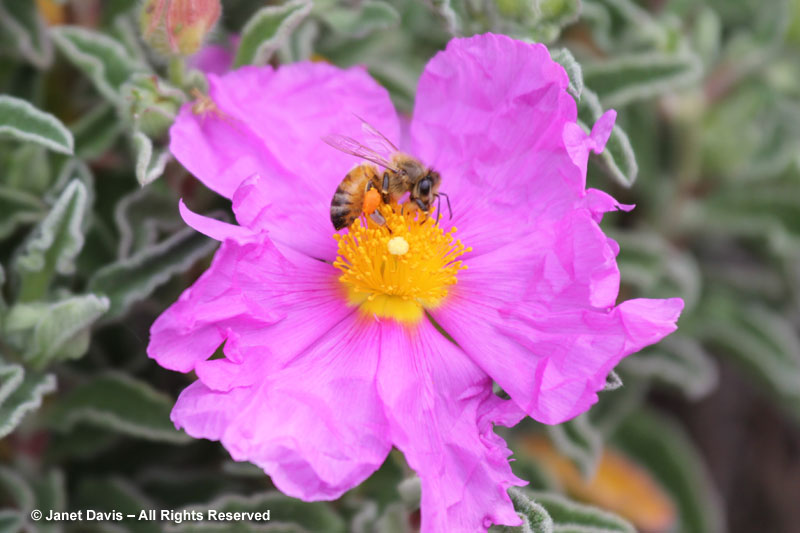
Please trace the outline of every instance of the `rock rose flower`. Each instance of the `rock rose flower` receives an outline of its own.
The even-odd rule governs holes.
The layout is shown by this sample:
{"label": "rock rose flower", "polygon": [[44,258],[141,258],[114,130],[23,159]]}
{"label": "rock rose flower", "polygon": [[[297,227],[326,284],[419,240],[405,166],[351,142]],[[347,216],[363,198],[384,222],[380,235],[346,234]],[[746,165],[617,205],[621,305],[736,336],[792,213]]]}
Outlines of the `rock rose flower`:
{"label": "rock rose flower", "polygon": [[[622,358],[674,332],[683,301],[638,299],[618,303],[617,245],[598,226],[603,213],[620,207],[608,194],[584,187],[588,152],[602,150],[612,127],[615,113],[604,114],[588,135],[576,124],[576,104],[566,91],[569,78],[544,47],[492,34],[454,40],[428,63],[419,82],[416,105],[409,131],[404,135],[387,93],[360,66],[344,70],[325,63],[299,63],[278,68],[246,67],[208,80],[216,111],[197,116],[187,104],[171,130],[171,150],[178,160],[207,186],[231,200],[238,225],[215,221],[180,207],[187,224],[222,243],[209,269],[153,324],[148,352],[163,367],[182,372],[195,371],[198,379],[182,392],[171,415],[174,423],[196,438],[219,440],[236,460],[250,461],[265,470],[282,492],[306,500],[333,500],[364,480],[381,465],[395,445],[421,478],[423,532],[483,532],[492,524],[520,524],[506,490],[525,483],[511,474],[506,443],[493,432],[494,424],[513,425],[526,415],[547,424],[560,423],[584,412],[595,402],[609,372]],[[344,134],[366,142],[357,114],[395,143],[441,173],[442,187],[452,200],[452,221],[445,210],[439,223],[417,212],[383,207],[386,225],[360,220],[336,236],[328,216],[332,196],[346,172],[362,161],[323,144],[325,134]],[[493,380],[511,397],[507,401],[492,393]],[[225,357],[209,359],[222,344]]]}

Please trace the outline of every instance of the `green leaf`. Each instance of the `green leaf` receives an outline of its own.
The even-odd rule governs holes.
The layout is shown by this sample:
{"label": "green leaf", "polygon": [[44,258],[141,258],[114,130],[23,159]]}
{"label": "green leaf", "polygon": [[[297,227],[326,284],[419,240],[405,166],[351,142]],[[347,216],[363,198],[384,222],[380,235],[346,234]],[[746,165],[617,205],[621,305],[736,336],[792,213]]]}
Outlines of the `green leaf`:
{"label": "green leaf", "polygon": [[89,342],[90,326],[109,309],[109,299],[92,294],[73,296],[54,303],[33,302],[17,304],[10,309],[5,321],[4,332],[22,350],[24,359],[35,368],[41,369],[55,361],[78,358],[84,354],[88,348]]}
{"label": "green leaf", "polygon": [[[628,136],[622,128],[615,124],[605,148],[602,153],[598,155],[592,154],[592,160],[599,163],[604,172],[616,182],[625,187],[632,186],[638,175],[638,165]],[[579,116],[580,122],[586,131],[590,131],[590,127],[602,116],[604,110],[596,94],[585,88],[581,93],[582,97],[579,103]]]}
{"label": "green leaf", "polygon": [[0,220],[0,239],[7,237],[16,231],[19,227],[37,222],[45,216],[45,206],[38,197],[17,189],[3,186],[0,186],[0,213],[4,213]]}
{"label": "green leaf", "polygon": [[715,389],[718,381],[718,371],[715,363],[697,340],[676,333],[666,338],[656,346],[627,358],[622,363],[624,369],[638,377],[650,379],[670,385],[679,389],[691,400],[699,400]]}
{"label": "green leaf", "polygon": [[554,522],[553,533],[636,533],[635,528],[626,520],[610,512],[591,506],[574,502],[558,494],[539,492],[529,492],[528,495],[538,504],[544,508]]}
{"label": "green leaf", "polygon": [[86,186],[78,180],[73,180],[64,190],[50,212],[34,231],[24,245],[22,252],[16,259],[16,269],[21,280],[19,301],[29,301],[42,298],[47,291],[53,274],[71,274],[74,270],[74,262],[84,243],[84,219],[87,215],[88,207]]}
{"label": "green leaf", "polygon": [[120,118],[116,108],[112,105],[106,102],[92,108],[89,112],[85,114],[76,122],[69,126],[75,138],[76,156],[85,160],[89,160],[99,157],[112,147],[126,127]]}
{"label": "green leaf", "polygon": [[241,41],[235,59],[235,66],[240,66],[248,64],[265,64],[276,50],[283,44],[290,34],[311,11],[312,3],[307,0],[292,0],[282,5],[264,7],[254,14],[243,28]]}
{"label": "green leaf", "polygon": [[13,431],[27,414],[37,409],[41,406],[43,396],[56,390],[56,381],[54,376],[50,374],[39,374],[31,372],[26,372],[18,365],[5,365],[0,362],[0,414],[0,438],[4,437]]}
{"label": "green leaf", "polygon": [[618,389],[623,386],[623,382],[621,378],[616,371],[613,370],[607,375],[605,384],[602,390],[605,391],[613,391]]}
{"label": "green leaf", "polygon": [[714,294],[708,298],[696,325],[696,334],[707,344],[713,347],[717,353],[731,358],[744,369],[772,394],[778,397],[788,409],[796,415],[800,416],[800,339],[795,325],[783,315],[753,302],[743,302],[734,295],[730,297]]}
{"label": "green leaf", "polygon": [[660,234],[644,229],[634,231],[609,231],[609,236],[619,242],[620,252],[617,258],[623,284],[635,287],[637,295],[645,295],[652,298],[681,296],[686,304],[685,312],[694,308],[701,296],[702,282],[701,272],[693,255],[685,251],[677,249]]}
{"label": "green leaf", "polygon": [[144,249],[132,256],[107,266],[97,271],[91,279],[89,285],[90,291],[107,295],[111,303],[109,317],[119,317],[134,303],[147,297],[159,286],[164,284],[174,275],[185,271],[199,259],[208,255],[217,246],[217,242],[212,240],[190,228],[186,228],[168,239],[156,245]]}
{"label": "green leaf", "polygon": [[136,72],[146,71],[145,67],[132,59],[130,55],[122,44],[108,35],[81,27],[71,26],[59,26],[51,29],[51,35],[58,48],[73,64],[87,75],[101,94],[112,102],[118,102],[121,86]]}
{"label": "green leaf", "polygon": [[[200,511],[207,515],[209,508],[223,512],[261,512],[270,511],[270,522],[298,528],[287,528],[281,531],[340,533],[346,532],[346,525],[343,519],[334,512],[330,505],[324,502],[306,502],[286,496],[276,491],[255,494],[250,496],[227,495],[206,504],[189,506],[187,510]],[[185,522],[173,528],[174,533],[217,532],[224,533],[232,530],[236,526],[258,525],[258,522],[250,521],[220,523],[221,522]]]}
{"label": "green leaf", "polygon": [[337,6],[321,15],[322,20],[338,33],[357,38],[363,37],[377,31],[385,30],[396,27],[400,22],[400,15],[395,8],[383,1],[371,0],[359,5],[357,9],[347,6]]}
{"label": "green leaf", "polygon": [[125,259],[144,249],[155,245],[161,232],[174,233],[185,226],[175,207],[178,202],[177,196],[166,187],[155,185],[138,189],[123,197],[117,204],[114,210],[114,218],[119,234],[117,258]]}
{"label": "green leaf", "polygon": [[159,149],[154,152],[152,140],[142,132],[136,131],[133,137],[134,148],[136,152],[136,162],[135,171],[138,182],[141,186],[145,186],[151,183],[162,175],[167,164],[171,160],[171,155],[168,149]]}
{"label": "green leaf", "polygon": [[598,462],[603,450],[603,441],[602,436],[592,424],[587,413],[571,420],[558,425],[546,426],[549,437],[561,455],[572,460],[586,479],[590,479],[594,476]]}
{"label": "green leaf", "polygon": [[553,520],[545,508],[529,496],[527,492],[516,488],[511,488],[508,492],[515,509],[520,517],[523,521],[523,525],[515,527],[499,525],[491,528],[492,533],[554,533],[554,524]]}
{"label": "green leaf", "polygon": [[38,109],[25,100],[6,95],[0,95],[0,136],[11,138],[18,140],[37,143],[54,151],[72,155],[74,142],[71,132],[54,116]]}
{"label": "green leaf", "polygon": [[583,64],[583,75],[585,84],[595,92],[605,107],[620,107],[634,101],[649,98],[689,86],[697,81],[703,72],[702,64],[698,57],[690,53],[668,54],[645,52],[618,56],[601,62]]}
{"label": "green leaf", "polygon": [[656,478],[672,497],[678,508],[680,519],[679,531],[690,531],[694,533],[718,533],[725,530],[721,501],[712,483],[700,456],[683,430],[672,420],[648,410],[644,410],[633,414],[619,427],[613,438],[622,451],[641,464]]}
{"label": "green leaf", "polygon": [[[130,531],[134,533],[160,533],[162,530],[160,521],[139,520],[140,513],[144,510],[157,509],[157,505],[145,495],[134,485],[125,479],[117,477],[103,478],[89,478],[83,479],[77,487],[74,498],[77,508],[88,509],[109,512],[116,511],[122,513],[125,518],[121,524],[125,526],[123,531]],[[97,531],[113,531],[113,526],[119,526],[121,522],[107,521],[96,524],[103,527]],[[137,518],[126,518],[129,514],[137,516]]]}
{"label": "green leaf", "polygon": [[0,501],[9,501],[14,503],[16,508],[24,512],[35,508],[36,501],[35,494],[26,479],[16,471],[4,465],[0,465],[0,488],[6,497]]}
{"label": "green leaf", "polygon": [[[574,97],[576,101],[580,101],[582,92],[584,88],[583,76],[581,67],[567,47],[560,49],[556,49],[551,52],[552,59],[561,65],[565,70],[569,78],[568,92]],[[599,116],[594,119],[599,118]]]}
{"label": "green leaf", "polygon": [[173,402],[171,398],[157,391],[147,384],[120,374],[110,373],[94,378],[88,382],[77,387],[61,397],[59,402],[53,406],[48,415],[48,419],[53,427],[61,431],[68,431],[78,423],[86,423],[110,429],[135,437],[178,444],[185,443],[190,440],[187,435],[176,430],[170,420],[169,415]]}
{"label": "green leaf", "polygon": [[2,0],[0,4],[0,25],[7,40],[12,43],[21,56],[39,69],[44,69],[50,66],[53,54],[52,49],[52,44],[47,36],[45,23],[37,13],[37,5],[34,1]]}
{"label": "green leaf", "polygon": [[51,184],[52,175],[49,158],[45,148],[40,145],[26,142],[13,151],[6,170],[6,174],[3,180],[5,184],[22,192],[27,192],[40,197]]}

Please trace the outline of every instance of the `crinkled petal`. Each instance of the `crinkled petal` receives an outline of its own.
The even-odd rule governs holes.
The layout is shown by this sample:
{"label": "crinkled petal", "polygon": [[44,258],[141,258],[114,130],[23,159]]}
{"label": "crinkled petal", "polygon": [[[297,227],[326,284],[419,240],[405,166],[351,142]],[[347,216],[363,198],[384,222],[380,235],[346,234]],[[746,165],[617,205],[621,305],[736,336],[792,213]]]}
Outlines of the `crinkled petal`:
{"label": "crinkled petal", "polygon": [[563,149],[562,133],[565,123],[575,122],[577,114],[575,102],[567,92],[568,78],[562,67],[553,61],[544,45],[524,43],[502,35],[486,34],[464,39],[455,39],[428,63],[420,79],[411,131],[413,152],[441,171],[443,176],[442,189],[455,195],[463,190],[465,194],[495,194],[503,199],[527,204],[532,208],[545,205],[554,197],[565,201],[582,195],[580,179],[574,165],[563,165],[571,160]]}
{"label": "crinkled petal", "polygon": [[[279,489],[289,495],[306,500],[333,499],[360,483],[382,464],[391,448],[386,421],[375,384],[379,350],[379,330],[376,323],[352,319],[339,323],[317,343],[297,355],[291,363],[278,371],[270,371],[259,363],[271,359],[271,352],[285,348],[278,342],[247,348],[241,348],[244,362],[238,364],[229,361],[197,373],[202,378],[182,393],[172,413],[173,422],[194,437],[220,440],[235,460],[252,462],[265,470]],[[213,386],[225,382],[224,391],[216,390]]]}
{"label": "crinkled petal", "polygon": [[434,314],[435,319],[464,349],[476,363],[496,381],[526,413],[542,423],[557,424],[577,416],[597,401],[597,393],[603,386],[607,375],[622,358],[660,340],[675,330],[678,317],[683,307],[683,301],[678,298],[662,300],[629,300],[610,310],[592,309],[563,310],[554,312],[540,305],[520,301],[516,307],[499,309],[490,302],[463,293]]}
{"label": "crinkled petal", "polygon": [[171,138],[170,149],[180,162],[206,185],[229,199],[245,180],[256,175],[260,176],[259,185],[270,200],[271,216],[258,219],[266,230],[280,228],[288,218],[302,231],[295,231],[291,244],[275,240],[278,245],[290,245],[315,257],[328,259],[335,250],[335,241],[317,241],[303,247],[306,235],[318,235],[316,229],[326,227],[328,235],[333,232],[329,219],[330,202],[338,184],[350,169],[360,162],[357,158],[334,149],[323,142],[321,137],[335,132],[363,140],[360,116],[366,119],[391,139],[399,139],[398,120],[387,93],[360,66],[342,70],[324,63],[298,63],[275,70],[269,67],[245,67],[221,76],[209,75],[210,96],[217,108],[197,115],[190,104],[184,106],[170,132]]}
{"label": "crinkled petal", "polygon": [[512,474],[507,458],[510,454],[503,440],[493,433],[493,423],[513,424],[519,420],[519,410],[510,402],[502,400],[493,394],[491,380],[456,346],[448,341],[426,320],[411,330],[389,321],[382,323],[380,367],[378,373],[378,390],[385,407],[393,443],[403,451],[409,464],[420,476],[422,487],[422,532],[440,532],[444,531],[473,532],[484,531],[492,524],[520,525],[520,521],[507,494],[509,486],[525,484]]}
{"label": "crinkled petal", "polygon": [[281,350],[274,350],[265,368],[280,368],[355,311],[345,303],[336,280],[337,272],[331,265],[310,259],[301,254],[284,255],[262,234],[257,241],[241,244],[231,239],[226,240],[217,252],[210,268],[159,317],[152,326],[148,354],[166,368],[188,372],[211,356],[223,342],[236,336],[236,343],[226,343],[225,350],[227,358],[240,359],[239,347],[248,348],[276,344]]}

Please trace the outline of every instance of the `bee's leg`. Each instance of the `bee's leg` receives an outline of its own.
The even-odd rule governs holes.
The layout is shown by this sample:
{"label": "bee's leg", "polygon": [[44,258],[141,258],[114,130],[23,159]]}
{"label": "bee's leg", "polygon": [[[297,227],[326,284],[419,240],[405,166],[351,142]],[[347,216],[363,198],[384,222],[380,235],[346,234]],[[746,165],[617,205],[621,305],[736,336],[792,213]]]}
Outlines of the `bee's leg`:
{"label": "bee's leg", "polygon": [[389,187],[390,177],[388,172],[384,172],[383,176],[382,187],[382,191],[381,191],[383,198],[384,203],[390,203],[389,192]]}
{"label": "bee's leg", "polygon": [[[376,211],[369,215],[372,220],[377,224],[381,226],[385,226],[386,222],[385,218],[381,215],[379,211]],[[387,229],[389,229],[388,227],[387,225]],[[390,232],[391,234],[391,230],[389,230]]]}
{"label": "bee's leg", "polygon": [[437,212],[436,223],[438,226],[439,221],[441,217],[441,197],[438,193],[436,196],[437,202]]}

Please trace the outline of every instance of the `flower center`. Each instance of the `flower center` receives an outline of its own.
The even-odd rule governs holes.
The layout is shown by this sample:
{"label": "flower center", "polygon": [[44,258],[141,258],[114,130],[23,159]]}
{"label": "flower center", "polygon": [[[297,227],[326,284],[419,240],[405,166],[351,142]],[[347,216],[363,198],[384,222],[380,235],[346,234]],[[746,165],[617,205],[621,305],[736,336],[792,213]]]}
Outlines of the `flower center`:
{"label": "flower center", "polygon": [[424,309],[436,308],[447,295],[449,287],[457,282],[457,271],[468,268],[456,259],[470,250],[453,237],[456,227],[445,233],[433,218],[417,211],[407,210],[403,213],[398,205],[383,205],[377,210],[385,220],[385,224],[379,225],[369,217],[356,219],[345,234],[333,234],[338,243],[338,256],[333,265],[343,272],[339,279],[346,289],[349,302],[359,306],[364,313],[414,323],[422,317]]}

